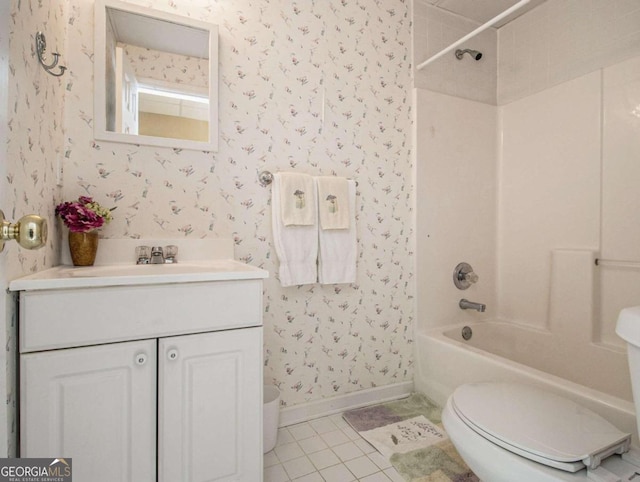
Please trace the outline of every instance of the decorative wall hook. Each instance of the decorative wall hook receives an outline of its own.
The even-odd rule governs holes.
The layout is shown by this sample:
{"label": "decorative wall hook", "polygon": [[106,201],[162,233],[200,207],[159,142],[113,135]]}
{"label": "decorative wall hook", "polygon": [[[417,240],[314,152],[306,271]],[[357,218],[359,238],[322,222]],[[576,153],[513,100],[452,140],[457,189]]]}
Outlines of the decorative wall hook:
{"label": "decorative wall hook", "polygon": [[[58,77],[63,75],[67,67],[58,64],[60,54],[54,51],[52,54],[54,58],[50,64],[46,64],[46,39],[44,34],[39,31],[35,35],[36,51],[40,64],[42,65],[46,72],[54,76]],[[51,71],[57,66],[60,69],[59,72],[55,72]]]}

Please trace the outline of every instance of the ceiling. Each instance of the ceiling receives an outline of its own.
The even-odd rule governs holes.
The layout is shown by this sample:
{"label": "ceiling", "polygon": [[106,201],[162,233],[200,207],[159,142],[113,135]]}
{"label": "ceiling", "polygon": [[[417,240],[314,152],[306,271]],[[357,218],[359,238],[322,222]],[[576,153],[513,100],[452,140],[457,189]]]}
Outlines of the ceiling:
{"label": "ceiling", "polygon": [[[424,3],[433,5],[442,9],[478,22],[479,24],[483,24],[506,10],[516,4],[519,0],[420,0]],[[546,0],[533,0],[515,12],[496,23],[492,26],[498,28],[544,2]]]}

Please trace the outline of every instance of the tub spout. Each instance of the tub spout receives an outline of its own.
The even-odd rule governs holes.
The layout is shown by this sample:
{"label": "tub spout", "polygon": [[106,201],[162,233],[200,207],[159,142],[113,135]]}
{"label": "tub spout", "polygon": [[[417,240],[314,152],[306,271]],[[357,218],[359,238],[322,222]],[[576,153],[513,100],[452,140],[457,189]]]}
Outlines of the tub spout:
{"label": "tub spout", "polygon": [[486,308],[485,304],[478,303],[466,300],[467,299],[461,299],[459,303],[459,307],[464,310],[469,309],[477,310],[479,312],[484,312]]}

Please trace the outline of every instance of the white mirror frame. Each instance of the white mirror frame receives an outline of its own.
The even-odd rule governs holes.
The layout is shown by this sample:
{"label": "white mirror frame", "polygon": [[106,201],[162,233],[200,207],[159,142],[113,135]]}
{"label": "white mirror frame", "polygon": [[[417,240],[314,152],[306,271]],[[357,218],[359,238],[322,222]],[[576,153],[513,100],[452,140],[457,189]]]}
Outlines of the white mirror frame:
{"label": "white mirror frame", "polygon": [[[94,74],[94,136],[96,140],[143,145],[216,152],[218,148],[218,26],[213,24],[167,13],[116,0],[97,0],[95,4]],[[106,8],[121,10],[178,24],[186,25],[209,32],[209,142],[118,133],[106,130],[106,87],[105,83],[106,69]]]}

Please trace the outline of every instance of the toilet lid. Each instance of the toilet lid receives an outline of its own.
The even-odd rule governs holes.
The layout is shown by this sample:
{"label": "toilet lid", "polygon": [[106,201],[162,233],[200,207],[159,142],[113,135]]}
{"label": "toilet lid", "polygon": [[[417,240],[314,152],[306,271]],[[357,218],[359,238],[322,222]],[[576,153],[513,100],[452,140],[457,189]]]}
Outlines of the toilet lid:
{"label": "toilet lid", "polygon": [[477,433],[508,450],[541,463],[572,472],[588,467],[593,469],[599,465],[601,459],[615,453],[624,453],[629,449],[631,435],[622,432],[596,413],[570,400],[530,385],[496,382],[484,382],[459,386],[452,396],[452,406],[461,419]]}

